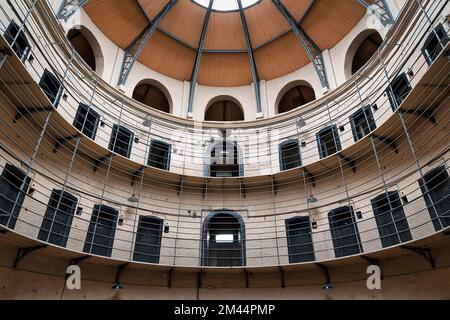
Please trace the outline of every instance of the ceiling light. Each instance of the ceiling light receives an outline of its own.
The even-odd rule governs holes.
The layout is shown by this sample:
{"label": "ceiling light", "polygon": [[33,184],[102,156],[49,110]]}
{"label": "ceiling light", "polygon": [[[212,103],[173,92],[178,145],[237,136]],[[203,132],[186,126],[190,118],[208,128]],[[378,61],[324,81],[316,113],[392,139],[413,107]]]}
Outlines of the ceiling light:
{"label": "ceiling light", "polygon": [[116,282],[116,283],[111,289],[114,291],[119,291],[123,289],[122,284],[121,286],[120,282]]}
{"label": "ceiling light", "polygon": [[331,283],[332,282],[326,281],[322,288],[322,289],[328,291],[334,289]]}
{"label": "ceiling light", "polygon": [[309,204],[310,203],[315,203],[319,200],[317,198],[312,195],[310,195],[307,200]]}
{"label": "ceiling light", "polygon": [[300,116],[297,122],[298,127],[301,128],[305,126],[306,126],[306,121],[301,117]]}
{"label": "ceiling light", "polygon": [[146,127],[150,127],[152,123],[151,118],[150,118],[147,116],[144,120],[142,124],[142,125]]}
{"label": "ceiling light", "polygon": [[128,202],[133,203],[137,203],[139,201],[135,194],[134,194],[126,200],[128,200]]}

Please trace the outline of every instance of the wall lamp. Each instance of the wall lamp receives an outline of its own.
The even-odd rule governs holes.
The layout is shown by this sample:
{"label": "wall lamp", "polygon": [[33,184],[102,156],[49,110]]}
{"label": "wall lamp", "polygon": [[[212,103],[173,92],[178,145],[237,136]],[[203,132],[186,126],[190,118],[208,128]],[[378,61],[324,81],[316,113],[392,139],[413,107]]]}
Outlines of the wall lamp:
{"label": "wall lamp", "polygon": [[308,203],[313,204],[311,203],[315,203],[319,200],[317,198],[312,195],[310,195],[307,200]]}
{"label": "wall lamp", "polygon": [[133,203],[137,203],[139,201],[137,197],[136,198],[136,194],[132,194],[132,196],[130,196],[127,200],[128,202]]}

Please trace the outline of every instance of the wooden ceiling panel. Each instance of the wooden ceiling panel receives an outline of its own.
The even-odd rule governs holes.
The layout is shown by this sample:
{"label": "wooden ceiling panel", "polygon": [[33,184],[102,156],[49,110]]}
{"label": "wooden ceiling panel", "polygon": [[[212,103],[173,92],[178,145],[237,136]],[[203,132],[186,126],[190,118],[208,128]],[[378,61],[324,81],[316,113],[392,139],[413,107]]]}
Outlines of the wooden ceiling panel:
{"label": "wooden ceiling panel", "polygon": [[178,0],[177,4],[173,8],[161,23],[159,27],[164,30],[194,47],[197,48],[201,34],[206,13],[205,9],[189,0]]}
{"label": "wooden ceiling panel", "polygon": [[290,32],[277,40],[259,49],[254,52],[255,59],[258,71],[261,79],[268,80],[275,79],[293,72],[310,63],[309,59],[298,40],[296,36],[293,32]]}
{"label": "wooden ceiling panel", "polygon": [[[290,29],[290,27],[288,23],[281,14],[272,14],[274,9],[276,10],[271,0],[262,0],[259,4],[251,7],[245,10],[246,19],[252,44],[253,47],[257,47],[267,42],[278,35]],[[260,22],[264,21],[264,23]]]}
{"label": "wooden ceiling panel", "polygon": [[153,19],[164,7],[168,2],[168,0],[133,0],[138,3],[149,19]]}
{"label": "wooden ceiling panel", "polygon": [[[297,21],[300,21],[305,15],[308,11],[308,10],[313,3],[315,3],[314,5],[318,4],[319,3],[323,1],[321,0],[283,0],[281,1],[291,14]],[[335,2],[339,2],[342,0],[335,0]]]}
{"label": "wooden ceiling panel", "polygon": [[205,38],[204,49],[209,50],[220,50],[224,49],[235,50],[246,50],[247,48],[244,32],[239,12],[212,12],[211,14],[207,32]]}
{"label": "wooden ceiling panel", "polygon": [[123,49],[127,48],[135,37],[146,27],[149,21],[143,13],[136,0],[99,0],[95,1],[88,1],[84,8],[86,12],[99,29],[112,41],[118,46]]}
{"label": "wooden ceiling panel", "polygon": [[302,26],[307,33],[316,43],[322,50],[330,49],[342,40],[356,25],[366,13],[366,9],[355,0],[342,0],[338,1],[334,0],[319,0],[314,7],[303,21]]}
{"label": "wooden ceiling panel", "polygon": [[203,53],[199,71],[198,82],[201,84],[209,86],[229,87],[244,86],[252,83],[252,78],[248,54],[244,53],[223,54],[221,53]]}
{"label": "wooden ceiling panel", "polygon": [[156,71],[168,76],[182,81],[190,79],[196,55],[195,51],[181,44],[159,31],[156,31],[149,42],[144,48],[138,60],[143,64]]}

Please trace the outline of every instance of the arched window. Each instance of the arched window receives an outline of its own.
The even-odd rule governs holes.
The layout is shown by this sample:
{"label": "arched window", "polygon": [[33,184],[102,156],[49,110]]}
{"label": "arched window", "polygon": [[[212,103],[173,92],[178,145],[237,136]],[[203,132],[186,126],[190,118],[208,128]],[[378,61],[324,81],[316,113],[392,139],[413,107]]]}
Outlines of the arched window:
{"label": "arched window", "polygon": [[344,206],[330,211],[328,216],[334,249],[336,258],[361,253],[362,249],[361,242],[353,208],[350,206]]}
{"label": "arched window", "polygon": [[218,177],[234,177],[243,176],[243,157],[241,149],[236,142],[234,142],[223,140],[221,140],[210,145],[205,156],[205,176]]}
{"label": "arched window", "polygon": [[312,101],[316,100],[314,89],[310,85],[305,82],[297,82],[287,86],[286,88],[281,91],[280,99],[279,97],[277,107],[278,114],[284,113],[290,111],[306,104]]}
{"label": "arched window", "polygon": [[[1,224],[11,229],[14,229],[27,191],[31,180],[22,170],[10,164],[6,164],[4,169],[0,177],[0,224]],[[24,185],[21,192],[22,183]]]}
{"label": "arched window", "polygon": [[337,125],[332,125],[323,129],[316,135],[319,151],[320,158],[324,158],[338,152],[342,149],[338,132]]}
{"label": "arched window", "polygon": [[37,239],[60,246],[65,247],[67,243],[72,223],[73,217],[77,209],[78,199],[70,193],[60,190],[55,189],[52,193],[45,214]]}
{"label": "arched window", "polygon": [[171,107],[169,99],[169,94],[167,90],[160,84],[155,81],[149,80],[145,80],[138,83],[133,92],[132,98],[152,108],[163,112],[170,113],[171,111]]}
{"label": "arched window", "polygon": [[286,230],[288,250],[289,263],[297,263],[310,261],[314,261],[315,257],[313,245],[312,234],[311,226],[309,217],[294,217],[286,220]]}
{"label": "arched window", "polygon": [[382,244],[383,247],[387,247],[412,240],[412,236],[409,227],[398,192],[394,190],[394,192],[383,193],[371,201]]}
{"label": "arched window", "polygon": [[96,61],[94,52],[89,42],[85,37],[80,30],[76,29],[71,29],[68,33],[67,37],[73,46],[75,50],[91,69],[95,71],[96,69]]}
{"label": "arched window", "polygon": [[218,266],[222,267],[229,266],[245,266],[246,262],[245,245],[245,226],[242,218],[238,213],[233,211],[224,210],[211,212],[206,218],[203,224],[202,237],[202,256],[201,261],[203,266]]}
{"label": "arched window", "polygon": [[84,247],[84,252],[110,257],[112,252],[118,217],[118,210],[105,205],[94,205],[93,211]]}
{"label": "arched window", "polygon": [[222,122],[231,121],[244,121],[244,114],[242,108],[236,100],[230,97],[223,97],[218,100],[211,102],[207,108],[205,115],[205,121],[218,121]]}
{"label": "arched window", "polygon": [[297,140],[289,140],[280,144],[279,148],[280,164],[280,170],[282,171],[292,169],[298,167],[302,165],[300,153],[300,149],[299,144]]}
{"label": "arched window", "polygon": [[388,96],[391,106],[392,110],[395,112],[410,93],[412,89],[411,85],[405,73],[401,73],[393,80],[391,82],[386,92]]}
{"label": "arched window", "polygon": [[151,263],[159,263],[160,257],[161,241],[163,224],[163,220],[155,217],[144,216],[140,216],[139,219],[138,228],[136,234],[136,241],[134,251],[134,255],[133,260]]}
{"label": "arched window", "polygon": [[441,166],[432,170],[424,175],[423,180],[420,178],[419,182],[426,204],[434,226],[435,230],[438,231],[449,226],[450,226],[450,177],[445,166]]}
{"label": "arched window", "polygon": [[72,45],[75,50],[78,54],[86,63],[91,69],[101,75],[103,71],[104,65],[104,60],[102,52],[101,47],[97,40],[90,30],[83,26],[76,26],[68,31],[67,37],[69,41]]}
{"label": "arched window", "polygon": [[353,55],[351,73],[352,75],[358,72],[370,59],[377,51],[381,44],[382,44],[383,40],[380,34],[376,30],[372,30],[368,35],[364,34],[364,38],[356,40],[360,43],[356,50],[355,54]]}

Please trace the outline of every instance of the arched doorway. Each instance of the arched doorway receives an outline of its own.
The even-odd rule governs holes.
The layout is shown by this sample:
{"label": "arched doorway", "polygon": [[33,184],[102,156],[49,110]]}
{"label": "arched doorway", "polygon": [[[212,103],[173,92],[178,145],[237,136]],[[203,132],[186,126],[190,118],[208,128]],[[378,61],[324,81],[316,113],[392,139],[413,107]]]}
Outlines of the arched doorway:
{"label": "arched doorway", "polygon": [[245,239],[245,225],[243,219],[237,212],[228,210],[211,211],[205,219],[202,230],[202,249],[201,266],[208,266],[227,267],[232,266],[246,266]]}
{"label": "arched doorway", "polygon": [[205,176],[218,177],[234,177],[243,176],[243,155],[241,149],[236,142],[224,140],[220,140],[215,142],[208,147],[205,157]]}
{"label": "arched doorway", "polygon": [[221,98],[217,98],[210,102],[207,108],[205,115],[205,121],[218,121],[222,122],[231,121],[244,121],[244,114],[242,108],[237,100],[230,97],[223,97]]}
{"label": "arched doorway", "polygon": [[277,113],[279,114],[287,112],[297,108],[315,100],[316,100],[316,96],[314,90],[310,85],[303,81],[290,84],[283,89],[280,94],[277,105]]}
{"label": "arched doorway", "polygon": [[171,113],[171,104],[169,100],[169,94],[167,90],[160,84],[154,81],[149,80],[145,80],[138,83],[133,92],[132,98],[154,109],[168,113]]}
{"label": "arched doorway", "polygon": [[103,71],[103,57],[100,46],[95,37],[88,29],[82,26],[77,26],[68,31],[67,37],[72,46],[75,50],[91,69],[101,75]]}
{"label": "arched doorway", "polygon": [[349,78],[360,70],[371,58],[375,54],[382,43],[383,39],[379,33],[375,30],[371,29],[370,30],[366,30],[356,37],[349,49],[346,56],[345,67],[345,71],[347,78]]}

